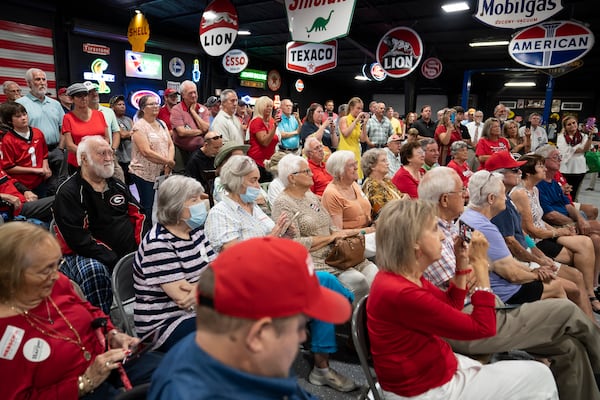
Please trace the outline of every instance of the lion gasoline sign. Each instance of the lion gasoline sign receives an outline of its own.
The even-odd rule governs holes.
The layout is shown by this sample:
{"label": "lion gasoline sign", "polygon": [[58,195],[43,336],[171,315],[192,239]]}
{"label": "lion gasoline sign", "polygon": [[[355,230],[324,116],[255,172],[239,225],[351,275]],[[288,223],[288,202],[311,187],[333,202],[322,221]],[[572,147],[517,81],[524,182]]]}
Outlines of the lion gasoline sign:
{"label": "lion gasoline sign", "polygon": [[416,69],[423,55],[423,46],[420,36],[413,30],[406,27],[397,27],[389,31],[383,36],[378,45],[376,55],[379,63],[389,76],[396,78],[400,78],[408,75]]}
{"label": "lion gasoline sign", "polygon": [[229,0],[213,0],[206,8],[202,16],[200,27],[200,42],[205,52],[211,56],[220,56],[227,52],[232,46],[236,38],[238,30],[238,16],[234,6]]}

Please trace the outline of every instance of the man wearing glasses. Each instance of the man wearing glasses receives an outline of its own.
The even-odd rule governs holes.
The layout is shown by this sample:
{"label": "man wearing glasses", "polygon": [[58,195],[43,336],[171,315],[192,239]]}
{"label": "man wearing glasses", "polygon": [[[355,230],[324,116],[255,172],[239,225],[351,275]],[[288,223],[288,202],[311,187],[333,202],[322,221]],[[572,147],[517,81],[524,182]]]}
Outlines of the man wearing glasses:
{"label": "man wearing glasses", "polygon": [[223,139],[222,135],[214,131],[209,131],[204,138],[204,145],[194,152],[186,166],[185,175],[193,178],[200,182],[206,190],[209,188],[204,172],[214,170],[214,162],[217,154],[223,145]]}
{"label": "man wearing glasses", "polygon": [[223,136],[223,143],[233,142],[237,144],[244,144],[244,140],[245,134],[242,130],[240,121],[235,114],[237,108],[238,100],[236,92],[231,89],[226,89],[221,92],[221,109],[215,117],[211,126],[211,131],[217,132],[219,134]]}
{"label": "man wearing glasses", "polygon": [[19,98],[22,97],[21,93],[21,89],[17,83],[13,81],[5,81],[3,84],[3,93],[4,93],[6,97],[6,101],[15,101]]}
{"label": "man wearing glasses", "polygon": [[56,235],[62,250],[65,261],[60,270],[81,287],[87,300],[108,314],[112,304],[111,276],[112,270],[121,257],[136,250],[150,223],[141,210],[140,205],[123,182],[114,178],[114,155],[112,149],[103,136],[85,136],[77,147],[77,159],[80,169],[72,175],[59,187],[53,207]]}

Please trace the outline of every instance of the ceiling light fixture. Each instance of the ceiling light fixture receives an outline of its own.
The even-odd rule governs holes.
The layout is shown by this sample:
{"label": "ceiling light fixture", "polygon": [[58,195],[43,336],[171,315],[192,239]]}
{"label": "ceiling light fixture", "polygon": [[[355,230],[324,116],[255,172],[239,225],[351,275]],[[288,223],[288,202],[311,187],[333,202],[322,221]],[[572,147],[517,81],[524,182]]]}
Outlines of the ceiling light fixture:
{"label": "ceiling light fixture", "polygon": [[356,80],[363,81],[367,81],[369,80],[366,76],[362,75],[357,75],[353,78]]}
{"label": "ceiling light fixture", "polygon": [[447,13],[462,11],[468,10],[470,9],[469,5],[465,2],[458,2],[454,3],[450,3],[442,5],[441,8]]}
{"label": "ceiling light fixture", "polygon": [[238,33],[238,35],[243,36],[251,35],[251,32],[248,30],[239,30]]}
{"label": "ceiling light fixture", "polygon": [[535,87],[536,85],[536,83],[531,81],[520,81],[522,82],[515,81],[511,81],[509,82],[505,82],[504,85],[506,87]]}
{"label": "ceiling light fixture", "polygon": [[499,41],[490,41],[474,42],[470,42],[469,45],[471,47],[478,47],[499,46],[505,46],[509,44],[509,41],[501,40],[497,40]]}

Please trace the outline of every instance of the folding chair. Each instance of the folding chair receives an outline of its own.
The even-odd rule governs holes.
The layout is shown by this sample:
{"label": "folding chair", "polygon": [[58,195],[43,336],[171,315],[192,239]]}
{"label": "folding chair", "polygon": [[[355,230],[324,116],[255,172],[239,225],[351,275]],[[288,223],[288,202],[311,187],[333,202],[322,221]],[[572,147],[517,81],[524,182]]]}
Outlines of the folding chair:
{"label": "folding chair", "polygon": [[117,311],[122,323],[123,328],[128,335],[132,336],[136,336],[133,320],[133,304],[135,300],[135,293],[133,283],[133,263],[136,252],[131,252],[120,259],[114,268],[112,275],[112,283],[114,300],[117,306]]}
{"label": "folding chair", "polygon": [[149,391],[150,383],[146,383],[134,387],[130,390],[118,395],[115,400],[145,400]]}
{"label": "folding chair", "polygon": [[382,397],[376,384],[377,379],[369,363],[370,355],[370,345],[366,321],[366,307],[368,295],[366,295],[358,301],[353,312],[351,323],[351,330],[353,342],[360,361],[361,366],[366,377],[371,394],[372,393],[374,400],[382,400]]}
{"label": "folding chair", "polygon": [[200,173],[202,177],[206,184],[206,187],[204,187],[205,193],[208,195],[211,207],[214,206],[213,192],[214,190],[214,181],[216,177],[216,170],[201,170]]}

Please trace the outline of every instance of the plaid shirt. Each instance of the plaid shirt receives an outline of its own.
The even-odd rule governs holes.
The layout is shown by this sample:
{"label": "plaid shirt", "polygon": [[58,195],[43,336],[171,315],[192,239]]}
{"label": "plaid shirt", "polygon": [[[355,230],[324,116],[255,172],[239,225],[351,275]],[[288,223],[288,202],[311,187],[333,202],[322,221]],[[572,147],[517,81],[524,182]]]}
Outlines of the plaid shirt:
{"label": "plaid shirt", "polygon": [[377,120],[378,119],[374,116],[367,121],[367,127],[366,127],[368,136],[371,142],[379,146],[383,146],[387,144],[387,140],[393,133],[393,129],[390,120],[385,116],[383,116],[381,122]]}
{"label": "plaid shirt", "polygon": [[449,280],[455,276],[456,261],[454,249],[453,237],[458,234],[458,229],[456,225],[450,222],[445,221],[438,217],[438,225],[440,229],[445,235],[445,239],[442,243],[442,247],[441,258],[430,265],[428,267],[424,272],[425,278],[433,284],[444,290],[448,288]]}

